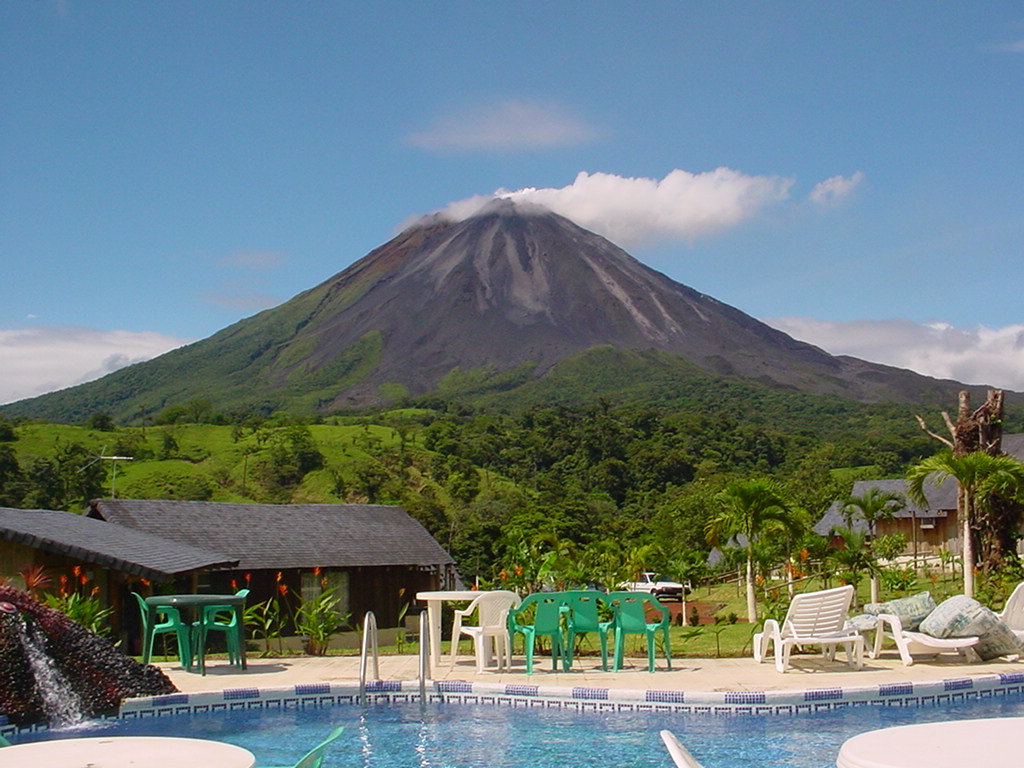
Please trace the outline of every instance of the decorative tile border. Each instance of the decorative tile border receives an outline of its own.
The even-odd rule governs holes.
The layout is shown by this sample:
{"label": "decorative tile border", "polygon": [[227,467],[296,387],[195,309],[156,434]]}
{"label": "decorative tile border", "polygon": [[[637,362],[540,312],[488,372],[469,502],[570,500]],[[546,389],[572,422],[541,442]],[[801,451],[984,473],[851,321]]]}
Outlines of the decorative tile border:
{"label": "decorative tile border", "polygon": [[[926,682],[885,684],[860,687],[773,691],[729,691],[633,690],[584,687],[564,688],[525,684],[504,685],[464,681],[433,681],[427,687],[428,703],[464,703],[516,707],[560,708],[581,711],[662,711],[716,715],[752,714],[795,715],[839,708],[874,706],[921,707],[1003,696],[1024,696],[1024,673],[1003,673]],[[138,698],[125,701],[116,717],[131,719],[250,709],[282,710],[361,705],[358,683],[330,683],[324,682],[276,688],[239,688],[220,691]],[[367,684],[365,694],[368,703],[401,704],[420,702],[419,681],[379,681]],[[0,720],[0,736],[47,730],[44,724],[21,728]]]}

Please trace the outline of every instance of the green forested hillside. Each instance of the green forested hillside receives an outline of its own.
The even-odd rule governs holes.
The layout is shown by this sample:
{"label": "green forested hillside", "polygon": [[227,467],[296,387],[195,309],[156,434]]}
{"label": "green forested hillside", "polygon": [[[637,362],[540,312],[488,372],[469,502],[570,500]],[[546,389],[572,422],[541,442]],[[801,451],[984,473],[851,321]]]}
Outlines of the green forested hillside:
{"label": "green forested hillside", "polygon": [[[703,526],[715,507],[713,496],[732,478],[769,474],[784,483],[793,502],[816,518],[833,498],[845,497],[854,478],[899,475],[907,464],[935,451],[939,445],[924,435],[905,406],[859,404],[793,396],[752,401],[722,386],[715,390],[719,409],[660,409],[599,403],[586,407],[534,408],[515,415],[443,403],[354,417],[330,417],[306,424],[282,414],[227,423],[225,417],[200,400],[166,410],[151,427],[126,427],[99,413],[82,426],[0,421],[0,504],[80,511],[89,498],[100,496],[267,502],[364,502],[401,504],[455,555],[465,576],[489,578],[508,551],[542,540],[586,551],[614,548],[620,563],[631,552],[649,568],[679,568],[681,559],[700,558],[707,550]],[[99,460],[100,456],[133,456],[133,461]],[[1021,428],[1014,416],[1007,430]]]}

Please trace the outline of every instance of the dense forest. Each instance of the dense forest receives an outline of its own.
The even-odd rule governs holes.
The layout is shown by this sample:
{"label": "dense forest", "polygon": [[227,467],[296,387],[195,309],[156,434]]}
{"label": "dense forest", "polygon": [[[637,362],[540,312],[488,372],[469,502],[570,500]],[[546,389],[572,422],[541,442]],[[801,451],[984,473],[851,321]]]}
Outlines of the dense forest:
{"label": "dense forest", "polygon": [[[725,396],[717,410],[667,409],[599,401],[587,406],[540,407],[510,414],[432,398],[395,410],[303,420],[286,415],[223,414],[202,400],[168,408],[147,426],[122,426],[100,411],[78,426],[0,419],[0,505],[81,511],[89,498],[101,496],[268,502],[365,502],[403,505],[454,555],[466,580],[509,578],[509,566],[562,552],[580,573],[564,575],[581,581],[618,578],[621,573],[648,567],[681,577],[705,564],[709,548],[704,529],[718,507],[716,496],[732,479],[769,476],[782,486],[791,505],[816,520],[832,500],[847,497],[854,480],[900,476],[908,466],[941,448],[920,429],[909,406],[863,405],[837,400],[792,397],[756,403],[731,401]],[[1007,422],[1007,432],[1020,431],[1019,413]],[[940,414],[922,414],[938,425]]]}

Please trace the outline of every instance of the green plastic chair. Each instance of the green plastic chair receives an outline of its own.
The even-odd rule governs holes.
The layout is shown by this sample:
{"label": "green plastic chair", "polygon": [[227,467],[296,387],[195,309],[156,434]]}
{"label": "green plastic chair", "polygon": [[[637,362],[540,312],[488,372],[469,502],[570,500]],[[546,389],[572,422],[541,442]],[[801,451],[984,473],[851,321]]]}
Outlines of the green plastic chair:
{"label": "green plastic chair", "polygon": [[563,612],[566,618],[567,637],[563,663],[564,668],[567,672],[572,666],[577,636],[592,633],[598,634],[600,644],[603,670],[608,671],[608,650],[607,635],[614,627],[614,619],[601,621],[601,611],[602,605],[609,608],[606,595],[595,590],[563,592]]}
{"label": "green plastic chair", "polygon": [[[644,635],[647,640],[649,672],[655,672],[655,657],[656,637],[661,632],[668,669],[671,669],[671,658],[669,632],[670,622],[669,610],[652,595],[636,592],[611,592],[607,598],[614,611],[615,653],[613,670],[618,671],[623,667],[624,645],[625,636],[632,634]],[[648,606],[661,613],[661,621],[651,623],[647,621]]]}
{"label": "green plastic chair", "polygon": [[303,756],[294,766],[266,767],[264,768],[321,768],[326,751],[330,744],[339,737],[346,727],[340,726],[333,731],[329,736]]}
{"label": "green plastic chair", "polygon": [[[194,626],[198,635],[196,650],[197,654],[204,654],[207,634],[211,631],[217,631],[224,632],[228,652],[229,664],[235,665],[241,663],[241,651],[239,647],[237,631],[237,617],[234,607],[230,605],[210,605],[203,608],[200,619]],[[241,589],[236,592],[236,596],[247,597],[250,589]]]}
{"label": "green plastic chair", "polygon": [[[557,671],[559,661],[562,657],[564,645],[562,631],[562,593],[535,593],[526,597],[519,607],[510,611],[508,617],[508,627],[510,644],[514,644],[515,634],[523,634],[526,659],[526,674],[533,674],[533,657],[537,638],[545,636],[551,637],[552,669]],[[533,615],[533,624],[521,624],[520,619],[526,619],[532,609]]]}
{"label": "green plastic chair", "polygon": [[173,633],[177,638],[179,661],[186,670],[192,670],[192,652],[191,635],[192,629],[188,623],[182,621],[180,613],[177,609],[171,606],[156,606],[157,622],[153,627],[149,626],[149,610],[144,598],[136,592],[132,592],[138,603],[141,614],[143,650],[142,661],[147,664],[150,662],[156,635]]}

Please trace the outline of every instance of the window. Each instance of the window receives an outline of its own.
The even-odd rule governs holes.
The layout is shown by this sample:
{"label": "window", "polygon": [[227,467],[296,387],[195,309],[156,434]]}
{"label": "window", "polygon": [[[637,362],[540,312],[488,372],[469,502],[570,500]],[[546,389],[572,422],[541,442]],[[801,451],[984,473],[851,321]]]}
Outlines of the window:
{"label": "window", "polygon": [[339,601],[337,608],[337,612],[343,615],[349,613],[349,575],[347,571],[335,571],[301,572],[301,598],[303,602],[313,600],[320,596],[325,589],[332,590]]}

